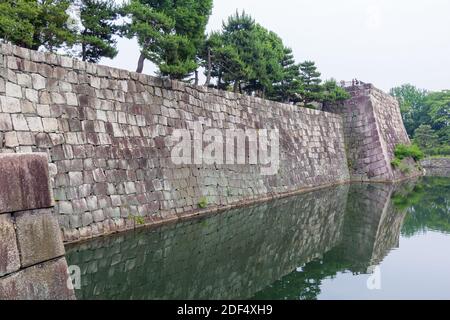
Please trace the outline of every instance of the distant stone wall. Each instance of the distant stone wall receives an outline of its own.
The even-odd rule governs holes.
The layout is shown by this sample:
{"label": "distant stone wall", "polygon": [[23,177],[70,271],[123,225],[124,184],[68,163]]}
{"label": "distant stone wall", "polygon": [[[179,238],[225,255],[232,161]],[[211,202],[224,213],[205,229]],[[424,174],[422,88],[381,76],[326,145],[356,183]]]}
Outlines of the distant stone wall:
{"label": "distant stone wall", "polygon": [[[173,219],[198,209],[200,201],[206,196],[208,208],[215,208],[302,189],[344,182],[349,178],[345,151],[342,119],[339,115],[282,104],[242,95],[193,86],[173,81],[165,81],[149,76],[83,62],[65,57],[33,51],[2,44],[0,51],[0,152],[44,152],[48,154],[54,173],[53,184],[56,209],[65,240],[73,241],[133,227],[131,216],[143,216],[148,224]],[[276,175],[264,176],[260,174],[263,165],[174,165],[170,158],[171,134],[174,129],[193,128],[195,123],[200,123],[203,129],[280,129],[280,168]]]}
{"label": "distant stone wall", "polygon": [[426,175],[431,176],[435,176],[450,177],[450,157],[444,157],[442,158],[428,158],[421,161],[421,166],[425,169],[426,173]]}
{"label": "distant stone wall", "polygon": [[68,288],[68,274],[63,243],[58,221],[52,212],[53,200],[48,174],[48,160],[45,154],[34,153],[21,155],[7,154],[0,154],[0,300],[9,299],[74,299],[74,292]]}
{"label": "distant stone wall", "polygon": [[396,99],[376,88],[371,84],[366,84],[346,88],[351,95],[351,98],[339,105],[325,105],[324,110],[342,115],[344,122],[344,126],[348,164],[352,181],[389,181],[402,179],[411,176],[422,174],[415,166],[413,161],[409,159],[410,172],[404,173],[393,168],[390,163],[394,156],[395,146],[399,144],[410,144],[410,140],[404,127],[398,103]]}

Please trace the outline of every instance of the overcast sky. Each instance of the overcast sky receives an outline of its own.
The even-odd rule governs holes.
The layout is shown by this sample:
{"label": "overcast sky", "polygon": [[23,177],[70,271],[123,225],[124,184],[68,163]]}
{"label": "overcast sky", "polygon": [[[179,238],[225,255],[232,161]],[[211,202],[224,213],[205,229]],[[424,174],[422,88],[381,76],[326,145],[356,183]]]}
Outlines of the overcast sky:
{"label": "overcast sky", "polygon": [[[280,35],[286,45],[292,48],[298,62],[309,60],[315,61],[324,80],[332,77],[338,80],[349,80],[357,78],[365,82],[370,82],[384,90],[405,83],[410,83],[422,88],[432,90],[450,89],[450,0],[279,0],[275,1],[261,0],[214,0],[214,8],[208,27],[208,31],[220,29],[223,20],[237,10],[244,10],[253,16],[257,22]],[[103,59],[103,64],[131,70],[135,70],[139,53],[136,40],[119,40],[119,55],[113,60]],[[150,63],[146,62],[144,73],[153,74],[154,70]]]}

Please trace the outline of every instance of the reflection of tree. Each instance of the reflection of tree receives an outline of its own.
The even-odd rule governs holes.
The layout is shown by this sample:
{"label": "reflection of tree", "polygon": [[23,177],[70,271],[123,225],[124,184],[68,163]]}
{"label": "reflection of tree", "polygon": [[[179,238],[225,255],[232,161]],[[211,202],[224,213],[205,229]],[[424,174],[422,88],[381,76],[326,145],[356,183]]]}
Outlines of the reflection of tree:
{"label": "reflection of tree", "polygon": [[450,232],[450,181],[448,178],[434,177],[428,177],[422,179],[418,185],[412,191],[400,204],[407,205],[407,210],[408,214],[402,229],[402,235],[409,237],[421,232],[428,230],[433,230],[448,233]]}
{"label": "reflection of tree", "polygon": [[316,300],[321,291],[320,287],[323,279],[335,277],[337,273],[352,269],[354,266],[352,262],[341,258],[343,257],[342,248],[338,247],[326,253],[322,258],[318,258],[306,264],[300,272],[295,271],[287,275],[273,284],[269,287],[255,295],[253,299],[274,299],[297,300]]}

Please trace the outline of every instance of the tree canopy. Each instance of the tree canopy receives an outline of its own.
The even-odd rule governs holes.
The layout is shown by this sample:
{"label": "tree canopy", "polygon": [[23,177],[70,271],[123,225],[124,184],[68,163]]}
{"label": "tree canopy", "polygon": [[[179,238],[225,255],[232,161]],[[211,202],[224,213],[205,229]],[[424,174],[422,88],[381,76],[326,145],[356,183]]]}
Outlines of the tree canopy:
{"label": "tree canopy", "polygon": [[69,18],[68,9],[70,5],[70,0],[5,0],[0,3],[0,38],[26,48],[37,50],[42,46],[49,51],[55,51],[65,45],[72,45],[75,41],[75,35],[69,26]]}
{"label": "tree canopy", "polygon": [[207,80],[206,85],[211,86],[211,78],[217,78],[216,87],[268,98],[281,102],[292,103],[302,102],[306,106],[313,102],[335,102],[350,98],[346,91],[338,86],[334,80],[323,84],[314,62],[306,61],[300,64],[296,63],[291,49],[285,46],[281,38],[275,33],[268,30],[259,24],[249,15],[244,12],[237,12],[224,22],[221,31],[211,33],[206,41],[201,53],[201,58],[204,62],[205,72]]}
{"label": "tree canopy", "polygon": [[[158,75],[183,81],[191,81],[194,73],[195,85],[199,82],[198,74],[200,66],[205,69],[206,81],[205,85],[270,99],[281,102],[297,104],[310,107],[314,102],[325,103],[332,103],[349,98],[347,92],[337,85],[333,79],[323,82],[317,67],[313,61],[296,62],[291,48],[287,47],[276,33],[267,29],[257,22],[247,13],[238,11],[223,22],[221,30],[206,34],[205,30],[213,8],[213,0],[128,0],[122,5],[118,5],[116,0],[5,0],[0,2],[0,39],[17,45],[36,50],[62,51],[88,62],[98,62],[103,58],[113,58],[118,54],[117,37],[136,38],[140,48],[137,72],[142,72],[146,59],[157,65]],[[442,114],[436,111],[429,117],[442,118]]]}
{"label": "tree canopy", "polygon": [[118,51],[116,47],[117,41],[113,38],[118,32],[120,28],[116,21],[120,15],[119,9],[114,0],[79,0],[75,3],[79,6],[81,27],[77,41],[81,47],[79,56],[83,61],[94,62],[98,62],[102,57],[113,58],[117,55]]}
{"label": "tree canopy", "polygon": [[407,131],[411,138],[429,154],[450,154],[450,148],[449,144],[450,140],[450,91],[446,90],[435,92],[428,92],[425,90],[419,89],[412,85],[408,84],[391,89],[391,94],[399,100],[402,115]]}
{"label": "tree canopy", "polygon": [[203,44],[206,25],[212,10],[212,0],[131,0],[129,4],[125,7],[124,12],[130,17],[131,21],[125,28],[125,34],[129,37],[137,37],[141,50],[141,55],[138,64],[137,72],[142,72],[144,60],[148,59],[158,66],[160,74],[176,79],[183,79],[196,70],[198,66],[196,58]]}

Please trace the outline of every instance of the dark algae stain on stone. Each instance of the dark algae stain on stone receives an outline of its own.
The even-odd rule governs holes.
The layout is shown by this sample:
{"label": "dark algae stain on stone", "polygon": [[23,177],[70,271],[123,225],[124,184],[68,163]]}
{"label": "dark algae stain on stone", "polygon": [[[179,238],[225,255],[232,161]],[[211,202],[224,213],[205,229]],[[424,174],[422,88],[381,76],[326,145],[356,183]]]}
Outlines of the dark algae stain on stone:
{"label": "dark algae stain on stone", "polygon": [[0,155],[0,212],[11,212],[35,208],[40,208],[51,207],[53,203],[49,186],[48,171],[48,162],[46,154],[33,153],[35,154],[24,154],[11,156],[6,154]]}

